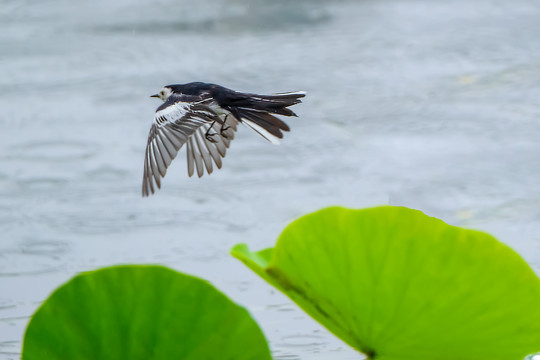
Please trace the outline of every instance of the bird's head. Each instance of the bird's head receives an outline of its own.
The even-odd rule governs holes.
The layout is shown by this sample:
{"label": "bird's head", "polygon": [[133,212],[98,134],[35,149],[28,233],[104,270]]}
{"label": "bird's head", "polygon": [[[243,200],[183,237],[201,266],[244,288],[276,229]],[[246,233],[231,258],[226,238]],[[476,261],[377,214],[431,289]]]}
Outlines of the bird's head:
{"label": "bird's head", "polygon": [[173,92],[171,88],[167,86],[166,86],[162,88],[158,94],[151,95],[151,97],[154,97],[159,98],[163,101],[165,101],[172,93]]}

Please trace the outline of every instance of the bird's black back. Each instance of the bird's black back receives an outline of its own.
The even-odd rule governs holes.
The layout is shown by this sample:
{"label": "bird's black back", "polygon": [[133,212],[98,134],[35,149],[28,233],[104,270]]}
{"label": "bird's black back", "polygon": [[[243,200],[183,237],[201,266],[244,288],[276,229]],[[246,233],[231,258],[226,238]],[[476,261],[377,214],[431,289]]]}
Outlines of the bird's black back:
{"label": "bird's black back", "polygon": [[175,94],[179,94],[197,96],[203,95],[205,93],[210,96],[221,106],[235,106],[237,102],[248,99],[253,94],[248,94],[240,93],[216,84],[200,82],[190,82],[192,83],[182,84],[167,85]]}
{"label": "bird's black back", "polygon": [[238,114],[236,108],[244,108],[262,111],[288,116],[295,116],[294,112],[287,108],[300,102],[299,98],[304,97],[304,93],[290,93],[271,95],[261,95],[249,93],[238,92],[216,84],[200,82],[192,82],[184,84],[167,85],[176,95],[210,97],[221,107],[232,112],[237,118],[241,119]]}
{"label": "bird's black back", "polygon": [[221,86],[209,83],[199,82],[193,82],[185,84],[179,84],[167,85],[166,87],[170,88],[175,93],[189,95],[199,95],[203,92],[209,92],[212,88],[217,87],[221,87]]}

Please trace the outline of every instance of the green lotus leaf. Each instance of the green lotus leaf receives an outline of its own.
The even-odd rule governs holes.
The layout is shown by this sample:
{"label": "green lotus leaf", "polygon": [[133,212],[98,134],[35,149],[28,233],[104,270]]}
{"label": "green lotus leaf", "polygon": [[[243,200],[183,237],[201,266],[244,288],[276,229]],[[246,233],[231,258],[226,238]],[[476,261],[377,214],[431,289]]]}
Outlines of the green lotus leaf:
{"label": "green lotus leaf", "polygon": [[522,360],[527,354],[540,350],[540,280],[518,254],[486,233],[455,227],[411,209],[386,206],[371,209],[355,210],[333,207],[307,215],[293,222],[281,234],[274,249],[252,252],[243,243],[234,247],[230,252],[263,278],[286,294],[310,315],[347,343],[372,359],[385,360]]}
{"label": "green lotus leaf", "polygon": [[78,275],[56,290],[34,314],[25,333],[22,360],[55,360],[59,359],[96,360],[120,359],[139,360],[181,359],[186,360],[235,359],[248,360],[271,359],[269,348],[262,332],[246,310],[235,304],[206,281],[159,266],[116,266]]}

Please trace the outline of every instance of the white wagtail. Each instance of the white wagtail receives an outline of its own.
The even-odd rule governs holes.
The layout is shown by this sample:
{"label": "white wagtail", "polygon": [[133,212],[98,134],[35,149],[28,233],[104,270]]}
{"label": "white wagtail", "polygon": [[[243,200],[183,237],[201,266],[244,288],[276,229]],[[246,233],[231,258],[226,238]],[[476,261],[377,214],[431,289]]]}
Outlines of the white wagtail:
{"label": "white wagtail", "polygon": [[282,131],[290,131],[288,125],[273,115],[296,116],[288,107],[300,103],[299,98],[305,97],[305,92],[294,92],[271,95],[261,95],[238,92],[218,85],[199,82],[186,83],[188,84],[167,85],[157,94],[150,96],[159,98],[165,102],[157,108],[149,134],[145,157],[142,190],[143,197],[155,192],[161,184],[161,180],[165,175],[168,167],[183,145],[187,143],[187,164],[189,177],[193,175],[195,167],[200,178],[204,173],[204,168],[210,174],[213,170],[212,159],[219,169],[222,165],[222,159],[225,155],[239,123],[243,123],[274,144],[279,144],[279,139],[283,137]]}

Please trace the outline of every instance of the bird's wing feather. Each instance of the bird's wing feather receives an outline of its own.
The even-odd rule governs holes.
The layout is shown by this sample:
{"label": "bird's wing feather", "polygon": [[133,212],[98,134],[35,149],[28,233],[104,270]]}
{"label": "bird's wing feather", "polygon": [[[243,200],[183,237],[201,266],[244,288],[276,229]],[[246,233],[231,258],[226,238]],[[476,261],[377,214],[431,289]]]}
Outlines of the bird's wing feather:
{"label": "bird's wing feather", "polygon": [[[236,131],[239,121],[230,114],[223,118],[225,130],[221,133],[222,126],[219,122],[211,123],[207,123],[197,129],[188,143],[186,151],[187,155],[188,174],[191,178],[196,169],[199,177],[203,177],[205,168],[207,173],[211,174],[213,170],[213,166],[212,159],[219,170],[222,166],[222,158],[224,158]],[[212,125],[210,132],[216,134],[211,138],[217,142],[212,142],[206,139],[205,134]]]}
{"label": "bird's wing feather", "polygon": [[[159,189],[161,185],[161,180],[165,175],[168,167],[177,154],[181,147],[187,142],[189,143],[193,141],[191,138],[201,127],[208,126],[218,118],[218,115],[210,108],[208,100],[204,99],[193,103],[192,99],[180,96],[170,96],[157,110],[149,133],[145,156],[142,190],[143,196],[147,196],[156,190],[155,184]],[[196,162],[203,161],[201,155],[195,158]],[[189,156],[188,158],[188,170],[190,165]],[[191,167],[193,167],[193,162],[191,162]]]}

